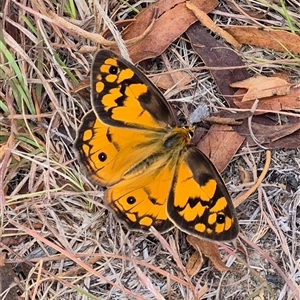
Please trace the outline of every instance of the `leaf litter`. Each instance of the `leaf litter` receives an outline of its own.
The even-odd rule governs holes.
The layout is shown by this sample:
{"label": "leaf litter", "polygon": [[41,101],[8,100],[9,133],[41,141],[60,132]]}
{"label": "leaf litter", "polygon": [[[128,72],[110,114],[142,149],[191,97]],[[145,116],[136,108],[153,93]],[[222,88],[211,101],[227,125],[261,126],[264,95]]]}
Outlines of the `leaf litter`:
{"label": "leaf litter", "polygon": [[[62,7],[60,2],[28,1],[27,7],[13,0],[8,0],[3,4],[2,15],[0,97],[1,210],[2,214],[1,239],[2,251],[7,251],[3,265],[13,266],[7,274],[11,283],[15,274],[19,276],[18,292],[23,298],[76,299],[80,298],[99,299],[248,299],[259,295],[261,299],[299,299],[299,222],[300,215],[299,164],[299,83],[299,13],[292,3],[246,3],[207,1],[158,1],[152,4],[141,1],[134,3],[132,9],[118,1],[102,1],[88,5],[84,0]],[[213,264],[201,260],[199,252],[195,255],[184,234],[175,230],[160,236],[129,232],[118,223],[102,202],[103,191],[89,181],[81,171],[69,141],[73,139],[81,117],[90,107],[88,92],[75,92],[87,86],[78,87],[88,79],[92,55],[99,45],[123,53],[126,47],[133,62],[141,62],[147,73],[155,73],[158,78],[167,72],[168,76],[161,88],[180,92],[175,99],[169,99],[180,121],[187,120],[196,107],[206,102],[212,116],[195,122],[210,127],[198,144],[212,158],[219,169],[225,169],[223,177],[236,204],[241,233],[235,244],[224,247],[213,246],[221,256],[209,258]],[[247,80],[254,96],[244,103],[241,99],[246,90],[236,91],[232,83]],[[278,92],[278,74],[283,74],[290,88],[283,94]],[[248,180],[239,179],[237,164],[246,171]],[[189,272],[190,258],[199,258],[193,262],[196,270]],[[172,76],[172,70],[179,70],[187,76]],[[205,254],[207,246],[199,246],[195,247]],[[28,267],[21,278],[20,265]],[[228,125],[228,119],[239,120],[235,125]],[[261,76],[263,84],[254,83],[257,76]],[[221,124],[209,126],[211,119]],[[261,97],[264,90],[272,93]],[[264,148],[276,149],[272,154]],[[119,24],[120,36],[114,24]],[[127,20],[120,19],[119,15],[126,16]],[[10,288],[0,291],[8,294]],[[267,88],[269,80],[273,87]]]}

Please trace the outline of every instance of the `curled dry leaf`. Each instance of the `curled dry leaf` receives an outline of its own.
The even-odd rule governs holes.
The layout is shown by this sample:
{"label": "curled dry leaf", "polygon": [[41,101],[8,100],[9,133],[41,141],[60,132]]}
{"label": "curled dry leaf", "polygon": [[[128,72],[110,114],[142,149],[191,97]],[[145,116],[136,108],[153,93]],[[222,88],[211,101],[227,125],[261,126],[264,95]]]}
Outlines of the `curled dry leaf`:
{"label": "curled dry leaf", "polygon": [[191,10],[202,24],[210,30],[214,32],[224,39],[230,44],[237,49],[240,50],[241,46],[237,40],[231,35],[227,32],[215,24],[211,18],[202,10],[190,1],[187,1],[186,4],[187,8]]}
{"label": "curled dry leaf", "polygon": [[234,126],[235,125],[240,125],[242,124],[242,120],[237,120],[233,118],[220,117],[216,116],[212,116],[204,119],[205,122],[208,122],[212,124],[230,125]]}
{"label": "curled dry leaf", "polygon": [[284,30],[273,30],[260,28],[252,26],[233,26],[231,27],[227,27],[225,30],[233,36],[239,43],[243,44],[252,45],[277,51],[284,52],[290,52],[296,55],[300,53],[300,38],[297,34],[290,33]]}
{"label": "curled dry leaf", "polygon": [[287,95],[290,90],[290,84],[283,79],[276,77],[257,76],[257,77],[248,78],[248,79],[230,84],[231,87],[236,88],[242,88],[248,90],[244,96],[243,95],[242,102],[269,97],[277,95]]}
{"label": "curled dry leaf", "polygon": [[201,270],[203,263],[203,257],[202,252],[198,251],[195,251],[192,255],[188,261],[186,266],[186,270],[189,276],[193,277],[194,276]]}
{"label": "curled dry leaf", "polygon": [[220,256],[219,249],[218,251],[218,246],[214,243],[209,241],[200,239],[190,235],[187,236],[187,241],[194,247],[196,251],[200,252],[206,256],[213,264],[216,269],[221,272],[232,270],[232,269],[226,266],[223,262]]}

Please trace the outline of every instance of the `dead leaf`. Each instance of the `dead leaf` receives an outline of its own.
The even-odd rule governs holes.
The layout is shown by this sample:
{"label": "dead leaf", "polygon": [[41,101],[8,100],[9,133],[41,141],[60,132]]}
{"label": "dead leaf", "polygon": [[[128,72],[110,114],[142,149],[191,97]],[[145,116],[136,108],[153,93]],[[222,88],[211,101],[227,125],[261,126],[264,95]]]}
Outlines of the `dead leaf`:
{"label": "dead leaf", "polygon": [[190,258],[187,263],[186,268],[187,274],[191,277],[195,276],[201,269],[203,265],[203,257],[202,252],[196,251],[195,251]]}
{"label": "dead leaf", "polygon": [[[255,137],[259,143],[272,149],[281,148],[295,149],[300,147],[300,123],[299,121],[292,124],[282,125],[276,125],[274,122],[274,125],[266,125],[252,121],[251,126],[252,131]],[[238,133],[246,138],[246,143],[251,146],[255,145],[250,133],[247,120],[246,122],[245,120],[242,126],[237,126],[235,129]]]}
{"label": "dead leaf", "polygon": [[[200,56],[207,67],[211,68],[210,71],[219,90],[228,103],[230,107],[235,107],[232,96],[236,90],[230,86],[230,83],[243,80],[250,77],[246,69],[246,67],[238,54],[230,48],[225,45],[225,44],[218,41],[198,22],[188,28],[186,33],[190,41],[195,52]],[[245,68],[240,68],[244,66]]]}
{"label": "dead leaf", "polygon": [[[138,14],[135,21],[126,28],[123,33],[122,36],[124,40],[132,39],[136,37],[141,36],[146,29],[151,23],[153,19],[153,11],[156,11],[157,19],[150,33],[146,35],[143,39],[139,41],[134,45],[128,48],[133,63],[136,63],[140,61],[158,56],[176,39],[184,33],[190,25],[197,21],[196,16],[188,9],[186,7],[184,0],[161,0],[149,6]],[[206,1],[204,0],[192,0],[193,3],[207,13],[213,10],[219,3],[215,0]],[[117,52],[117,49],[111,49]]]}
{"label": "dead leaf", "polygon": [[296,55],[300,53],[300,36],[283,30],[274,30],[251,26],[234,26],[232,27],[226,27],[225,30],[233,36],[234,36],[237,41],[242,44],[252,45],[277,51],[284,52],[290,52]]}
{"label": "dead leaf", "polygon": [[245,138],[238,133],[233,130],[231,126],[214,124],[211,127],[208,132],[198,145],[198,148],[207,155],[209,159],[213,162],[217,169],[221,172],[225,169],[239,148],[242,144]]}
{"label": "dead leaf", "polygon": [[187,1],[186,4],[187,8],[191,10],[195,15],[201,23],[203,25],[208,29],[219,35],[219,36],[223,38],[230,44],[235,48],[240,51],[241,46],[235,39],[232,35],[228,34],[229,33],[225,31],[214,23],[212,19],[203,11],[195,5],[190,1]]}
{"label": "dead leaf", "polygon": [[84,99],[88,99],[86,100],[90,102],[90,90],[89,92],[90,84],[90,80],[83,80],[77,84],[70,92],[73,93],[75,93],[81,96],[83,100]]}
{"label": "dead leaf", "polygon": [[236,88],[240,88],[247,89],[247,91],[242,98],[242,102],[269,97],[277,95],[286,95],[289,93],[291,85],[283,79],[276,77],[257,76],[253,77],[247,79],[230,84],[231,87]]}
{"label": "dead leaf", "polygon": [[[295,110],[300,109],[300,88],[294,88],[296,87],[292,88],[291,87],[289,94],[281,96],[274,96],[265,98],[260,100],[257,107],[257,110],[263,110],[271,112],[273,111],[290,110]],[[242,109],[251,109],[253,102],[241,102],[241,96],[238,95],[241,93],[245,93],[241,90],[239,90],[236,94],[235,96],[239,96],[240,97],[235,97],[234,102],[234,104],[238,107]],[[255,112],[255,114],[261,114],[266,112]]]}
{"label": "dead leaf", "polygon": [[172,74],[168,73],[163,73],[154,75],[150,77],[151,81],[158,87],[162,89],[167,90],[173,87],[182,88],[184,87],[193,80],[192,76],[186,72],[179,70],[175,70],[177,71],[172,72]]}
{"label": "dead leaf", "polygon": [[200,239],[190,235],[188,235],[186,239],[193,246],[195,250],[204,254],[213,264],[216,269],[221,272],[225,272],[231,270],[233,270],[232,269],[226,266],[221,259],[218,247],[215,243],[205,240]]}

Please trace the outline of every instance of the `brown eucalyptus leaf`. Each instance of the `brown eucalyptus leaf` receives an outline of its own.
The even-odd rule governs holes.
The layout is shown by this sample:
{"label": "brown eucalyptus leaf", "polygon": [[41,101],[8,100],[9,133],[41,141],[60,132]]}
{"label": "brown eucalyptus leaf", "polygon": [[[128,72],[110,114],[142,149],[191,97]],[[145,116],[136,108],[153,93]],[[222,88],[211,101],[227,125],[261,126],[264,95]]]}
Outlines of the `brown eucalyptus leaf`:
{"label": "brown eucalyptus leaf", "polygon": [[224,29],[233,36],[234,36],[236,40],[240,42],[241,44],[252,45],[277,51],[284,52],[290,52],[296,55],[300,53],[300,37],[296,34],[291,33],[285,30],[279,30],[267,29],[259,27],[249,26],[231,26]]}
{"label": "brown eucalyptus leaf", "polygon": [[289,94],[290,88],[290,84],[286,80],[276,77],[257,76],[253,77],[237,82],[233,83],[229,86],[236,88],[240,88],[247,89],[247,91],[240,102],[244,102],[264,98],[273,96],[278,95],[285,95]]}
{"label": "brown eucalyptus leaf", "polygon": [[196,251],[203,253],[213,264],[216,269],[221,272],[225,272],[231,270],[233,270],[232,269],[226,266],[221,259],[218,247],[215,243],[205,240],[189,235],[187,237],[187,241],[194,247]]}
{"label": "brown eucalyptus leaf", "polygon": [[[226,44],[219,41],[208,32],[207,29],[198,22],[189,27],[186,33],[194,50],[201,58],[205,64],[206,67],[210,68],[210,71],[217,85],[218,89],[231,107],[235,107],[232,96],[236,90],[230,86],[231,83],[243,80],[250,77],[247,71],[244,63],[238,54],[226,45]],[[240,68],[244,66],[245,68]]]}
{"label": "brown eucalyptus leaf", "polygon": [[211,126],[208,132],[204,137],[198,144],[198,148],[207,155],[210,160],[214,163],[219,172],[222,172],[227,166],[242,144],[245,138],[240,135],[239,133],[235,132],[231,126],[215,124]]}
{"label": "brown eucalyptus leaf", "polygon": [[[131,23],[124,31],[122,35],[124,40],[135,38],[143,34],[156,16],[157,16],[154,24],[150,32],[142,39],[132,46],[128,48],[133,64],[143,60],[155,57],[163,53],[168,46],[185,32],[190,25],[197,21],[196,16],[187,8],[184,0],[161,0],[149,6],[138,14],[134,22]],[[207,1],[203,0],[191,0],[192,3],[207,13],[213,10],[218,5],[218,1],[214,0]]]}

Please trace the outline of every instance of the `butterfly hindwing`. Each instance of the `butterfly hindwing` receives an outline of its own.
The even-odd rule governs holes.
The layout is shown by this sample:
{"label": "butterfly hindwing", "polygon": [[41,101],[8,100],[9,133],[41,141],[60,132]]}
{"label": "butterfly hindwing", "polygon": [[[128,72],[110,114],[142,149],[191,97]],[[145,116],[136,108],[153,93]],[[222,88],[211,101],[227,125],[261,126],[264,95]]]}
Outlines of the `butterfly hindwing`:
{"label": "butterfly hindwing", "polygon": [[118,218],[126,223],[130,229],[149,230],[150,226],[155,227],[159,232],[164,232],[170,229],[174,226],[168,217],[166,208],[168,196],[170,189],[175,166],[173,161],[165,162],[164,160],[157,163],[161,166],[158,168],[149,168],[147,169],[137,177],[125,180],[107,189],[106,194],[106,204],[114,211]]}

